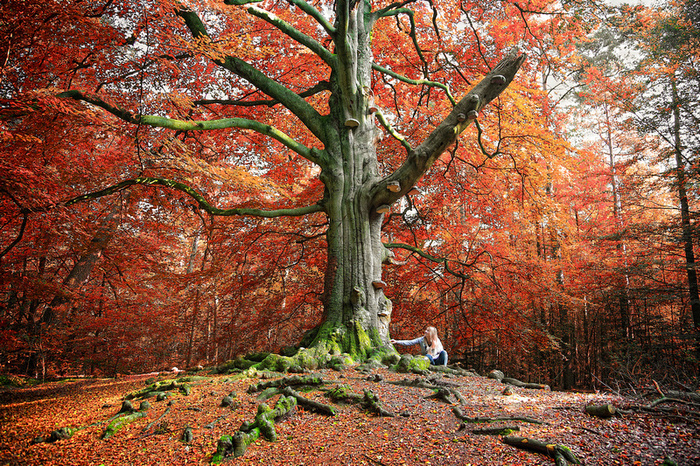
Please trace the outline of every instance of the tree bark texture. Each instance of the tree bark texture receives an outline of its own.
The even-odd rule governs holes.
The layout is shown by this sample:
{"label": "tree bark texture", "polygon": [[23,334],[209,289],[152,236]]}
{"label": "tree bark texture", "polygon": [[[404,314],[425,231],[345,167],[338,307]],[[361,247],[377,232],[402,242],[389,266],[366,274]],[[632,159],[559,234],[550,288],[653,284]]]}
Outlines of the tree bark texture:
{"label": "tree bark texture", "polygon": [[41,320],[42,323],[51,324],[55,320],[58,309],[70,302],[70,293],[81,288],[88,280],[92,271],[117,230],[121,203],[117,202],[111,209],[101,222],[95,234],[78,261],[75,264],[63,282],[62,286],[63,290],[54,297],[43,313]]}

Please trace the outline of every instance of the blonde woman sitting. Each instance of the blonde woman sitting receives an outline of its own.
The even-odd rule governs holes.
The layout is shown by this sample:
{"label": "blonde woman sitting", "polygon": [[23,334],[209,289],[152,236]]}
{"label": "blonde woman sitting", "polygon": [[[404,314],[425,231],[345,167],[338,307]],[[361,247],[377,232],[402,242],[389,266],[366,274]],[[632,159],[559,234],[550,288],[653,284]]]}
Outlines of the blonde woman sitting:
{"label": "blonde woman sitting", "polygon": [[432,365],[447,365],[448,360],[448,356],[437,334],[437,328],[430,326],[427,327],[423,336],[410,340],[396,340],[392,339],[391,343],[403,346],[420,345],[424,355],[429,359]]}

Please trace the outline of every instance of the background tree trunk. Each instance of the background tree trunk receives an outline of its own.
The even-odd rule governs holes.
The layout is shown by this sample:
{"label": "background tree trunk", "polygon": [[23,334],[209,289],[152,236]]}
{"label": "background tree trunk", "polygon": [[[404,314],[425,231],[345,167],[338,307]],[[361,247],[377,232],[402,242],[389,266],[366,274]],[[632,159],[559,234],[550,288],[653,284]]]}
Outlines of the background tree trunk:
{"label": "background tree trunk", "polygon": [[681,211],[682,231],[682,237],[684,246],[690,303],[693,319],[696,342],[696,352],[700,354],[700,302],[693,242],[692,227],[690,220],[690,211],[686,188],[685,171],[682,150],[681,135],[680,104],[675,79],[672,79],[672,88],[674,144],[674,151],[676,166],[676,174]]}

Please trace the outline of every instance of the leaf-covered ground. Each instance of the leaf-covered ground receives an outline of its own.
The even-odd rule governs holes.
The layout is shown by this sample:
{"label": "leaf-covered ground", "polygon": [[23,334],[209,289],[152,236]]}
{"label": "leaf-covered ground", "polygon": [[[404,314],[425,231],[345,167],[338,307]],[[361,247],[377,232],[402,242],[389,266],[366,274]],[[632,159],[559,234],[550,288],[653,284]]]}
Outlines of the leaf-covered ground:
{"label": "leaf-covered ground", "polygon": [[[226,460],[226,464],[359,465],[553,465],[552,458],[507,446],[498,435],[474,435],[473,429],[511,424],[521,428],[514,435],[568,446],[585,465],[661,465],[667,456],[680,465],[700,465],[700,426],[697,420],[668,405],[664,415],[639,410],[606,420],[589,416],[582,411],[587,403],[612,403],[619,407],[647,405],[648,400],[622,398],[604,394],[582,394],[513,388],[514,394],[503,396],[504,384],[484,377],[430,374],[456,387],[463,400],[452,399],[453,405],[429,397],[433,390],[396,385],[389,382],[415,379],[420,376],[400,374],[381,369],[369,373],[350,368],[343,372],[328,370],[317,371],[326,382],[324,389],[345,383],[357,394],[369,388],[396,417],[379,417],[357,404],[338,405],[337,415],[329,417],[298,406],[292,417],[276,426],[278,439],[275,443],[260,439],[250,446],[244,457]],[[208,377],[188,383],[192,390],[188,396],[176,391],[165,401],[149,400],[152,406],[146,416],[125,427],[108,440],[100,440],[107,421],[119,411],[125,394],[146,386],[146,382],[177,377],[171,374],[57,382],[26,389],[8,389],[0,393],[0,465],[117,465],[208,464],[221,435],[234,433],[244,421],[254,420],[260,392],[248,393],[249,386],[260,380],[199,373]],[[452,411],[457,405],[466,417],[525,417],[543,421],[543,425],[518,421],[465,425]],[[81,428],[70,439],[34,444],[34,439],[66,426]],[[305,397],[331,404],[322,390],[299,391]],[[188,443],[179,440],[186,425],[193,429],[194,439]],[[234,404],[229,407],[220,407],[223,397],[234,393]]]}

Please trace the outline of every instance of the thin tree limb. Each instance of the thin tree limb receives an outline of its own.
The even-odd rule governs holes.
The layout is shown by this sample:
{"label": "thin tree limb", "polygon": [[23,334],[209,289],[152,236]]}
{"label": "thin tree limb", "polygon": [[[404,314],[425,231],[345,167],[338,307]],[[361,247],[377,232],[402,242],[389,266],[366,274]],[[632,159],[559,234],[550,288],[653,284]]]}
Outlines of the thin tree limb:
{"label": "thin tree limb", "polygon": [[402,82],[415,85],[424,85],[441,89],[445,92],[447,97],[454,107],[457,103],[452,95],[448,86],[442,83],[425,79],[414,79],[406,77],[380,65],[373,62],[372,68],[376,71],[390,76]]}
{"label": "thin tree limb", "polygon": [[[480,110],[503,92],[513,79],[525,59],[525,55],[519,54],[517,50],[513,50],[466,95],[460,101],[449,114],[430,134],[419,146],[409,153],[405,161],[396,171],[377,183],[372,189],[372,206],[389,205],[407,193],[438,158],[474,120]],[[396,193],[387,189],[387,185],[397,180],[402,189]]]}
{"label": "thin tree limb", "polygon": [[451,268],[449,264],[452,262],[466,267],[473,267],[477,259],[482,255],[489,253],[483,250],[471,263],[467,263],[443,257],[437,257],[430,254],[417,247],[402,243],[384,243],[385,248],[399,248],[408,250],[426,259],[444,266],[447,272],[456,277],[463,279],[467,279],[468,275],[456,271]]}
{"label": "thin tree limb", "polygon": [[387,131],[387,132],[404,146],[408,152],[412,151],[412,147],[405,137],[399,133],[393,128],[384,115],[380,110],[376,114],[377,118],[382,125]]}
{"label": "thin tree limb", "polygon": [[[239,99],[235,100],[227,99],[202,99],[191,102],[195,105],[208,105],[215,104],[237,106],[245,107],[264,106],[272,107],[281,103],[275,99],[253,100],[245,100]],[[328,81],[321,81],[305,91],[298,93],[299,96],[304,98],[313,96],[325,91],[330,91],[330,86]]]}
{"label": "thin tree limb", "polygon": [[308,3],[302,0],[286,0],[291,4],[296,6],[313,18],[324,28],[329,35],[334,36],[337,31],[335,27],[325,18],[321,12]]}
{"label": "thin tree limb", "polygon": [[264,20],[300,44],[303,45],[313,52],[326,63],[332,67],[335,63],[332,53],[325,48],[322,44],[293,27],[292,25],[279,18],[272,13],[254,6],[248,8],[248,12],[252,15]]}
{"label": "thin tree limb", "polygon": [[382,15],[382,17],[397,16],[401,14],[405,14],[409,19],[409,21],[411,28],[409,32],[409,36],[411,37],[414,47],[420,60],[422,64],[422,71],[425,76],[429,75],[428,74],[428,65],[423,54],[417,39],[415,21],[414,17],[414,13],[412,10],[404,8],[400,8],[389,11]]}

